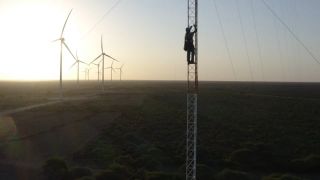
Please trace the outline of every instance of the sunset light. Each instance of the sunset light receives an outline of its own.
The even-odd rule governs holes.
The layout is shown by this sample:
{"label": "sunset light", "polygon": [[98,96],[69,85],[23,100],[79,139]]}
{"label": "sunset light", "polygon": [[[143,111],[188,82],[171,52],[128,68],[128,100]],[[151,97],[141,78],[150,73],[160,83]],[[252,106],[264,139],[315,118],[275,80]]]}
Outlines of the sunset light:
{"label": "sunset light", "polygon": [[0,180],[204,180],[320,180],[320,175],[320,20],[320,0],[0,0]]}

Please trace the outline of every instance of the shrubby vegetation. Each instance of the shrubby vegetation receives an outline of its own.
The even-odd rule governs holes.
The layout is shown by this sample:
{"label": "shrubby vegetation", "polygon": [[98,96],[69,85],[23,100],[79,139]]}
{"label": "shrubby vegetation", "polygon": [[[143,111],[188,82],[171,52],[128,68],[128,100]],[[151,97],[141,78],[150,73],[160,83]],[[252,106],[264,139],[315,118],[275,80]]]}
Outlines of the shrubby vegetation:
{"label": "shrubby vegetation", "polygon": [[225,169],[223,170],[216,175],[216,180],[249,180],[253,179],[248,173],[236,170]]}
{"label": "shrubby vegetation", "polygon": [[63,180],[71,180],[86,179],[90,179],[93,174],[91,170],[91,169],[83,167],[75,167],[70,169],[67,164],[62,158],[55,157],[47,160],[43,166],[43,169],[45,177],[49,180],[58,180],[56,179]]}
{"label": "shrubby vegetation", "polygon": [[316,172],[320,170],[320,155],[311,154],[307,156],[306,157],[292,160],[291,163],[292,166],[294,171],[304,173]]}
{"label": "shrubby vegetation", "polygon": [[273,174],[262,178],[262,180],[303,180],[302,178],[289,174]]}
{"label": "shrubby vegetation", "polygon": [[66,163],[63,159],[57,158],[51,158],[49,159],[48,159],[43,167],[44,173],[48,180],[57,180],[55,179],[68,180],[69,178],[69,171]]}
{"label": "shrubby vegetation", "polygon": [[[320,95],[303,94],[303,98],[294,98],[299,95],[299,91],[290,91],[284,87],[276,87],[246,86],[223,84],[202,84],[200,91],[199,101],[198,144],[198,179],[227,180],[252,180],[256,179],[275,180],[319,179],[320,155],[320,123],[319,119]],[[95,169],[91,178],[99,179],[118,179],[175,180],[184,179],[186,101],[184,86],[171,90],[159,86],[140,89],[145,96],[141,105],[137,106],[126,105],[108,106],[109,111],[121,111],[121,116],[117,119],[96,139],[88,143],[86,147],[73,155],[72,162],[78,165]],[[47,171],[51,173],[56,172],[60,175],[66,173],[63,165],[62,169]],[[88,108],[96,109],[94,104],[87,104]]]}

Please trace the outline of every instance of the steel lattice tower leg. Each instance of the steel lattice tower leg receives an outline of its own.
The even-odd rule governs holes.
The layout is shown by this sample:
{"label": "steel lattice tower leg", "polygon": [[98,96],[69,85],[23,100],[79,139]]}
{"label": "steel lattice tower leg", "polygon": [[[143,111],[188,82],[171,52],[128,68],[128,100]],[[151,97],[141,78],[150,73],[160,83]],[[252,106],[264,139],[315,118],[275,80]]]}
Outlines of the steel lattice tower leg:
{"label": "steel lattice tower leg", "polygon": [[[196,31],[194,40],[195,44],[195,64],[188,64],[188,82],[187,105],[187,131],[186,152],[186,180],[196,180],[196,171],[197,149],[197,113],[198,79],[198,34]],[[188,0],[188,26],[193,25],[197,26],[198,22],[198,0]]]}

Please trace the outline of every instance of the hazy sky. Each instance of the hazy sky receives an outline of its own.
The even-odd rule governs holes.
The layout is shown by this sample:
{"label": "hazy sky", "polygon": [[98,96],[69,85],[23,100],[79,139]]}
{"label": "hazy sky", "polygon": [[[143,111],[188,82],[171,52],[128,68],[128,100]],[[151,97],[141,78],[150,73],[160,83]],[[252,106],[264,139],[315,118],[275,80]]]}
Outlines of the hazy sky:
{"label": "hazy sky", "polygon": [[[124,62],[123,79],[172,80],[186,80],[186,54],[183,50],[184,33],[187,22],[187,0],[121,0],[120,4],[110,13],[90,32],[92,28],[118,0],[0,0],[0,80],[30,80],[59,79],[59,42],[51,42],[59,37],[65,19],[69,11],[73,10],[65,30],[65,36],[66,42],[74,52],[78,51],[79,59],[90,63],[100,52],[100,37],[103,33],[105,52],[120,60],[115,66],[120,66]],[[213,0],[199,0],[199,80],[216,80],[295,81],[320,81],[320,67],[274,16],[268,10],[260,0],[215,0],[221,18],[222,26],[220,26]],[[320,0],[267,0],[266,1],[315,55],[320,60],[320,10]],[[74,61],[64,48],[64,79],[76,79],[75,68],[69,69]],[[235,78],[232,72],[232,68],[223,36],[224,32],[235,71]],[[96,75],[96,70],[94,66],[89,76],[94,79]],[[244,33],[242,33],[238,9],[239,7]],[[106,79],[109,79],[109,71],[106,71]],[[114,73],[115,78],[119,78],[119,73]],[[253,17],[255,18],[257,32],[255,29]],[[260,45],[261,59],[259,55],[259,43]],[[248,50],[249,60],[247,55],[246,44]],[[80,75],[84,79],[84,72]],[[255,13],[252,13],[252,5]],[[109,66],[110,62],[105,65]]]}

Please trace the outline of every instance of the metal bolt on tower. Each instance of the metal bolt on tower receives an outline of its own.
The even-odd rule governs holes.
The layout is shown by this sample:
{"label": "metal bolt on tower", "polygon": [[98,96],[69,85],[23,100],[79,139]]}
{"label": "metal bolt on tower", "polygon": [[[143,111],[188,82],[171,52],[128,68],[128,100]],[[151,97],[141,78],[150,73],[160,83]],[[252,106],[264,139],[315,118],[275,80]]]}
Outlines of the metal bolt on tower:
{"label": "metal bolt on tower", "polygon": [[[186,180],[196,180],[196,174],[197,144],[197,107],[198,85],[198,34],[196,31],[194,39],[195,55],[195,60],[193,64],[188,64],[188,77],[187,108],[187,131],[186,152]],[[195,24],[198,29],[198,0],[188,0],[188,27]]]}

